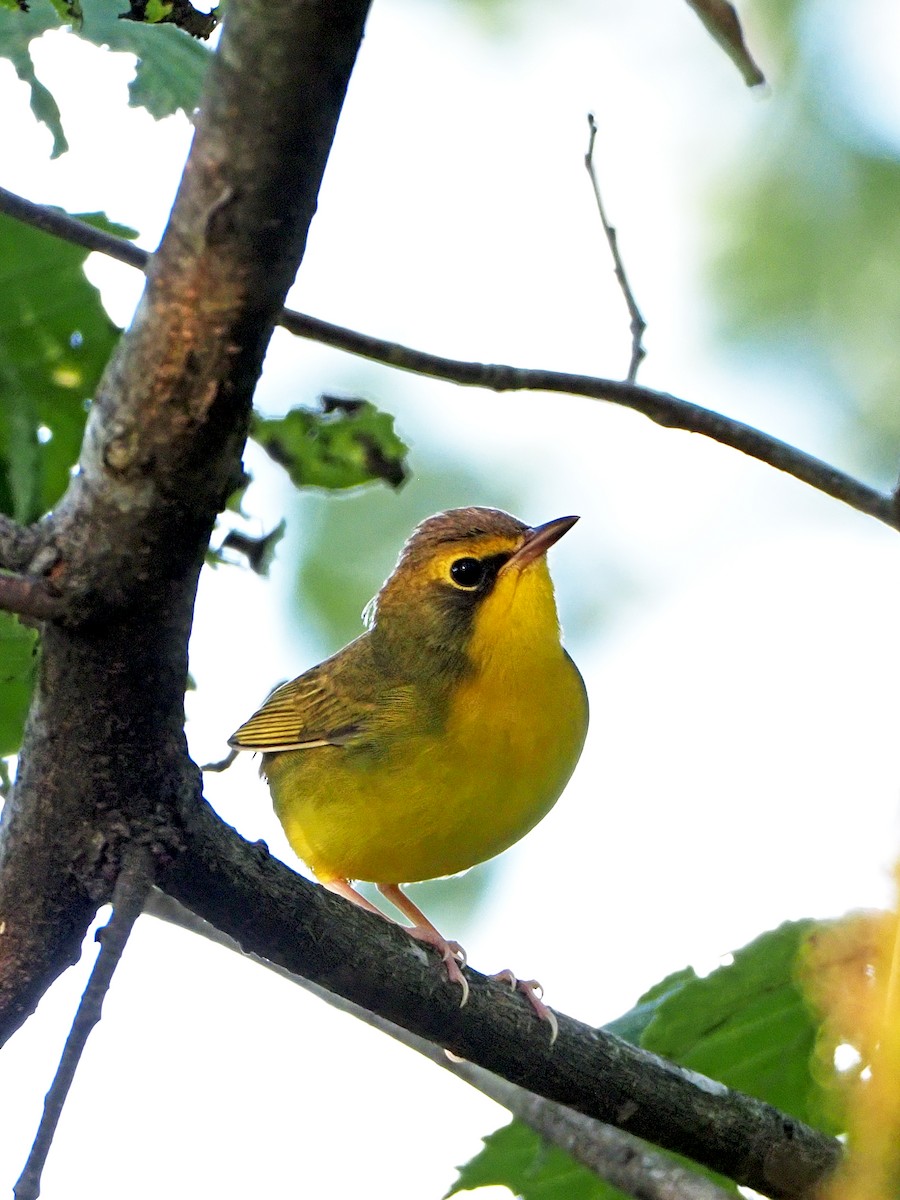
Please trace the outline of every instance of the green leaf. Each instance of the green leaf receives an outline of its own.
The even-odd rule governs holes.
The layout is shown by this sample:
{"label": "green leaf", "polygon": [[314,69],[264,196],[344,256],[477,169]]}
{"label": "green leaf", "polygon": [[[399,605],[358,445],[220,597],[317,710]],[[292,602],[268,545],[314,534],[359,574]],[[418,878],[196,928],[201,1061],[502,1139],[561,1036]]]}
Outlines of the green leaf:
{"label": "green leaf", "polygon": [[77,27],[83,18],[83,11],[80,0],[50,0],[60,20],[65,23],[71,23]]}
{"label": "green leaf", "polygon": [[464,1191],[489,1186],[505,1186],[515,1195],[527,1200],[619,1200],[624,1194],[605,1183],[587,1169],[576,1163],[563,1150],[546,1145],[538,1134],[520,1122],[515,1121],[484,1138],[484,1148],[468,1163],[459,1169],[459,1177],[446,1195],[445,1199]]}
{"label": "green leaf", "polygon": [[[0,471],[0,505],[23,524],[35,520],[53,506],[67,486],[72,465],[77,461],[88,406],[119,333],[104,311],[97,290],[86,280],[82,268],[88,252],[21,224],[5,216],[0,216]],[[133,233],[107,222],[100,214],[82,218],[119,235]]]}
{"label": "green leaf", "polygon": [[85,0],[80,4],[67,0],[30,0],[30,11],[24,12],[8,0],[0,0],[0,56],[11,60],[19,78],[30,86],[32,110],[39,121],[47,125],[54,138],[52,156],[56,157],[67,149],[59,109],[52,94],[36,76],[29,48],[31,41],[48,30],[67,25],[87,41],[115,52],[127,52],[137,56],[135,76],[129,87],[130,105],[145,107],[157,120],[180,110],[189,114],[197,107],[205,71],[210,59],[210,48],[173,24],[149,24],[120,19],[125,0]]}
{"label": "green leaf", "polygon": [[[190,115],[198,107],[204,76],[211,57],[209,47],[171,24],[148,24],[114,18],[111,9],[94,16],[90,24],[86,18],[82,35],[88,40],[113,50],[134,53],[138,58],[135,75],[129,86],[129,103],[134,107],[143,107],[157,120],[179,111]],[[119,0],[111,8],[121,8]]]}
{"label": "green leaf", "polygon": [[811,37],[811,5],[793,0],[760,0],[754,7],[754,25],[781,82],[778,102],[752,124],[753,133],[733,150],[740,169],[724,175],[707,226],[714,257],[715,312],[720,332],[739,350],[743,368],[751,361],[789,377],[795,405],[806,394],[814,399],[814,412],[824,416],[846,459],[856,451],[859,468],[871,476],[876,469],[886,484],[893,483],[900,446],[900,407],[895,400],[900,369],[900,292],[896,280],[900,241],[900,157],[896,133],[890,133],[886,110],[862,100],[859,89],[845,86],[850,52],[827,52],[828,33]]}
{"label": "green leaf", "polygon": [[698,978],[693,969],[688,967],[670,975],[647,991],[630,1011],[603,1026],[608,1031],[637,1046],[643,1045],[643,1034],[661,1006],[666,1000],[682,989],[685,984]]}
{"label": "green leaf", "polygon": [[[670,975],[644,994],[631,1011],[604,1027],[653,1052],[759,1098],[807,1122],[834,1133],[841,1131],[830,1115],[834,1097],[815,1051],[819,1027],[798,980],[810,934],[819,924],[808,920],[782,924],[735,953],[731,962],[701,979],[689,968]],[[527,1200],[565,1200],[619,1195],[558,1149],[547,1147],[533,1131],[515,1121],[484,1140],[484,1149],[465,1167],[448,1195],[489,1185],[501,1185]],[[729,1183],[711,1175],[721,1187]]]}
{"label": "green leaf", "polygon": [[342,399],[322,396],[322,411],[300,408],[293,409],[284,418],[266,419],[254,416],[249,434],[277,462],[284,466],[295,486],[334,489],[352,488],[379,479],[396,488],[404,482],[407,472],[405,460],[408,449],[395,433],[393,417],[380,411],[367,401]]}
{"label": "green leaf", "polygon": [[831,1132],[838,1132],[829,1117],[830,1093],[819,1077],[814,1053],[819,1027],[798,980],[799,959],[814,922],[807,920],[785,924],[762,935],[734,954],[732,962],[703,978],[687,979],[659,999],[640,1039],[640,1045],[725,1084],[755,1096],[796,1117]]}
{"label": "green leaf", "polygon": [[23,625],[11,614],[0,612],[0,758],[17,752],[21,744],[24,722],[30,700],[34,673],[37,638],[36,633]]}

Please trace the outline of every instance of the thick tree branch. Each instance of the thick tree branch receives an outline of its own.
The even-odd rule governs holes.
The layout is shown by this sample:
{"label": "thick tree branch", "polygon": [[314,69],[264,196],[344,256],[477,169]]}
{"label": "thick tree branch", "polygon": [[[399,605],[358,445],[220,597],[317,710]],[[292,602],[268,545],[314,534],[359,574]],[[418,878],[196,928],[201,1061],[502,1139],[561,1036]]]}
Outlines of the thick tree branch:
{"label": "thick tree branch", "polygon": [[356,1018],[405,1045],[490,1097],[541,1135],[544,1140],[564,1150],[599,1177],[638,1200],[730,1200],[731,1195],[704,1176],[689,1171],[674,1159],[651,1149],[644,1141],[529,1092],[473,1063],[450,1058],[439,1046],[255,954],[245,952],[236,941],[155,888],[145,904],[145,912],[220,945],[257,963],[307,990],[329,1005]]}
{"label": "thick tree branch", "polygon": [[116,883],[112,900],[113,912],[107,925],[97,933],[100,949],[66,1041],[58,1069],[47,1095],[38,1131],[22,1173],[14,1189],[15,1200],[37,1200],[43,1168],[68,1094],[89,1035],[101,1017],[103,1003],[115,971],[152,883],[152,862],[147,848],[139,845],[131,848]]}
{"label": "thick tree branch", "polygon": [[[882,492],[795,447],[742,422],[677,397],[628,382],[561,372],[451,359],[345,328],[286,308],[278,318],[280,324],[294,334],[385,365],[453,383],[496,391],[534,390],[573,395],[609,402],[641,413],[660,425],[705,436],[776,468],[894,529],[900,528],[900,509],[897,498]],[[151,256],[132,244],[96,230],[57,210],[42,208],[0,189],[0,208],[55,235],[137,266],[144,266]]]}
{"label": "thick tree branch", "polygon": [[96,907],[108,898],[125,852],[135,841],[149,845],[157,863],[178,852],[179,836],[175,815],[197,788],[198,775],[185,750],[183,705],[188,641],[197,579],[213,522],[237,478],[255,384],[274,323],[302,255],[326,161],[368,11],[368,0],[233,0],[210,71],[193,144],[165,237],[148,270],[147,288],[134,322],[111,359],[88,420],[77,476],[42,531],[41,562],[67,600],[66,619],[45,625],[38,678],[20,757],[18,779],[4,808],[0,845],[0,1043],[25,1019],[51,981],[76,958]]}
{"label": "thick tree branch", "polygon": [[842,1152],[839,1143],[757,1101],[641,1050],[612,1035],[561,1015],[559,1039],[552,1048],[547,1031],[521,996],[471,970],[467,972],[471,988],[470,1002],[460,1010],[458,990],[447,985],[433,958],[399,928],[351,906],[334,895],[292,873],[263,849],[246,844],[198,798],[183,810],[185,850],[160,879],[160,886],[185,906],[236,940],[241,946],[534,1093],[687,1156],[771,1197],[799,1198],[807,1195],[838,1163]]}

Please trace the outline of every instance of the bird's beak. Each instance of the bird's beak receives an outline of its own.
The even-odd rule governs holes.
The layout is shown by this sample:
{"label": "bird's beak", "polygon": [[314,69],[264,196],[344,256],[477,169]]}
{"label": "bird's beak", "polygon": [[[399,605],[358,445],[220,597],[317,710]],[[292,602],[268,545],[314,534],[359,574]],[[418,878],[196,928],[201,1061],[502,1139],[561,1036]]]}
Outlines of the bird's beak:
{"label": "bird's beak", "polygon": [[510,569],[520,570],[547,552],[563,535],[569,531],[580,518],[576,516],[564,516],[527,530],[522,545],[502,567],[504,572]]}

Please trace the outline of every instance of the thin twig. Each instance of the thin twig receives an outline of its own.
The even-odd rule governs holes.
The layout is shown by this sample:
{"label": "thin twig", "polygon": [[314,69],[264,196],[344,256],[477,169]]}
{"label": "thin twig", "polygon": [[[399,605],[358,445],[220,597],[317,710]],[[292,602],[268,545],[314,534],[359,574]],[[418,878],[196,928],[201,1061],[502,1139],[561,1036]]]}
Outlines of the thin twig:
{"label": "thin twig", "polygon": [[118,876],[112,900],[113,912],[108,924],[98,932],[100,949],[70,1030],[55,1077],[46,1096],[42,1118],[24,1169],[13,1190],[15,1200],[36,1200],[40,1193],[41,1176],[54,1135],[79,1062],[90,1032],[100,1019],[103,1002],[113,975],[137,918],[141,913],[147,892],[152,883],[149,852],[144,846],[133,847]]}
{"label": "thin twig", "polygon": [[37,204],[0,187],[0,211],[26,224],[90,251],[96,251],[143,270],[150,256],[148,252],[127,240],[97,228],[56,208]]}
{"label": "thin twig", "polygon": [[[278,323],[298,336],[395,368],[465,386],[479,387],[495,391],[536,390],[601,400],[637,411],[663,426],[700,434],[774,467],[894,529],[900,528],[900,501],[777,438],[727,416],[663,392],[620,381],[547,370],[453,360],[355,331],[285,308]],[[144,265],[149,255],[138,247],[100,232],[55,210],[43,209],[0,189],[0,212],[7,211],[34,225],[32,209],[42,214],[40,227],[66,240],[98,250],[131,265]]]}
{"label": "thin twig", "polygon": [[707,1179],[685,1168],[673,1158],[655,1150],[640,1139],[539,1096],[474,1064],[449,1057],[440,1047],[339,996],[255,954],[244,951],[238,943],[155,887],[148,895],[144,912],[200,936],[259,964],[323,1000],[337,1010],[353,1016],[412,1049],[497,1102],[550,1143],[561,1148],[602,1179],[639,1200],[729,1200],[730,1194]]}
{"label": "thin twig", "polygon": [[52,591],[46,580],[39,578],[0,573],[0,611],[14,613],[40,620],[52,619],[60,613],[62,606],[60,597]]}
{"label": "thin twig", "polygon": [[239,752],[233,748],[225,757],[219,760],[203,764],[199,769],[205,773],[221,773],[228,769],[233,763],[237,757]]}
{"label": "thin twig", "polygon": [[590,131],[588,148],[584,158],[585,167],[590,179],[600,219],[614,263],[614,272],[625,301],[630,319],[630,328],[632,339],[631,357],[627,377],[629,383],[635,383],[639,367],[646,354],[642,339],[646,324],[638,307],[624,268],[624,264],[619,251],[616,230],[607,219],[594,163],[595,142],[598,130],[593,113],[588,113],[588,122]]}

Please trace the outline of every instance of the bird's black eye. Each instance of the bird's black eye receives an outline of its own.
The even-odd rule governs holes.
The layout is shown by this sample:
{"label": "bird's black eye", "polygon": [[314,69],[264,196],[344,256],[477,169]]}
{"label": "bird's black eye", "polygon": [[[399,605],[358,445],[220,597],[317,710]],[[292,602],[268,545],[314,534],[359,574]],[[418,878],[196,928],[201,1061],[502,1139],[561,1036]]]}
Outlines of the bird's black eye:
{"label": "bird's black eye", "polygon": [[467,589],[474,589],[481,585],[486,575],[486,566],[482,561],[471,557],[465,557],[454,561],[450,567],[450,578],[457,586]]}

